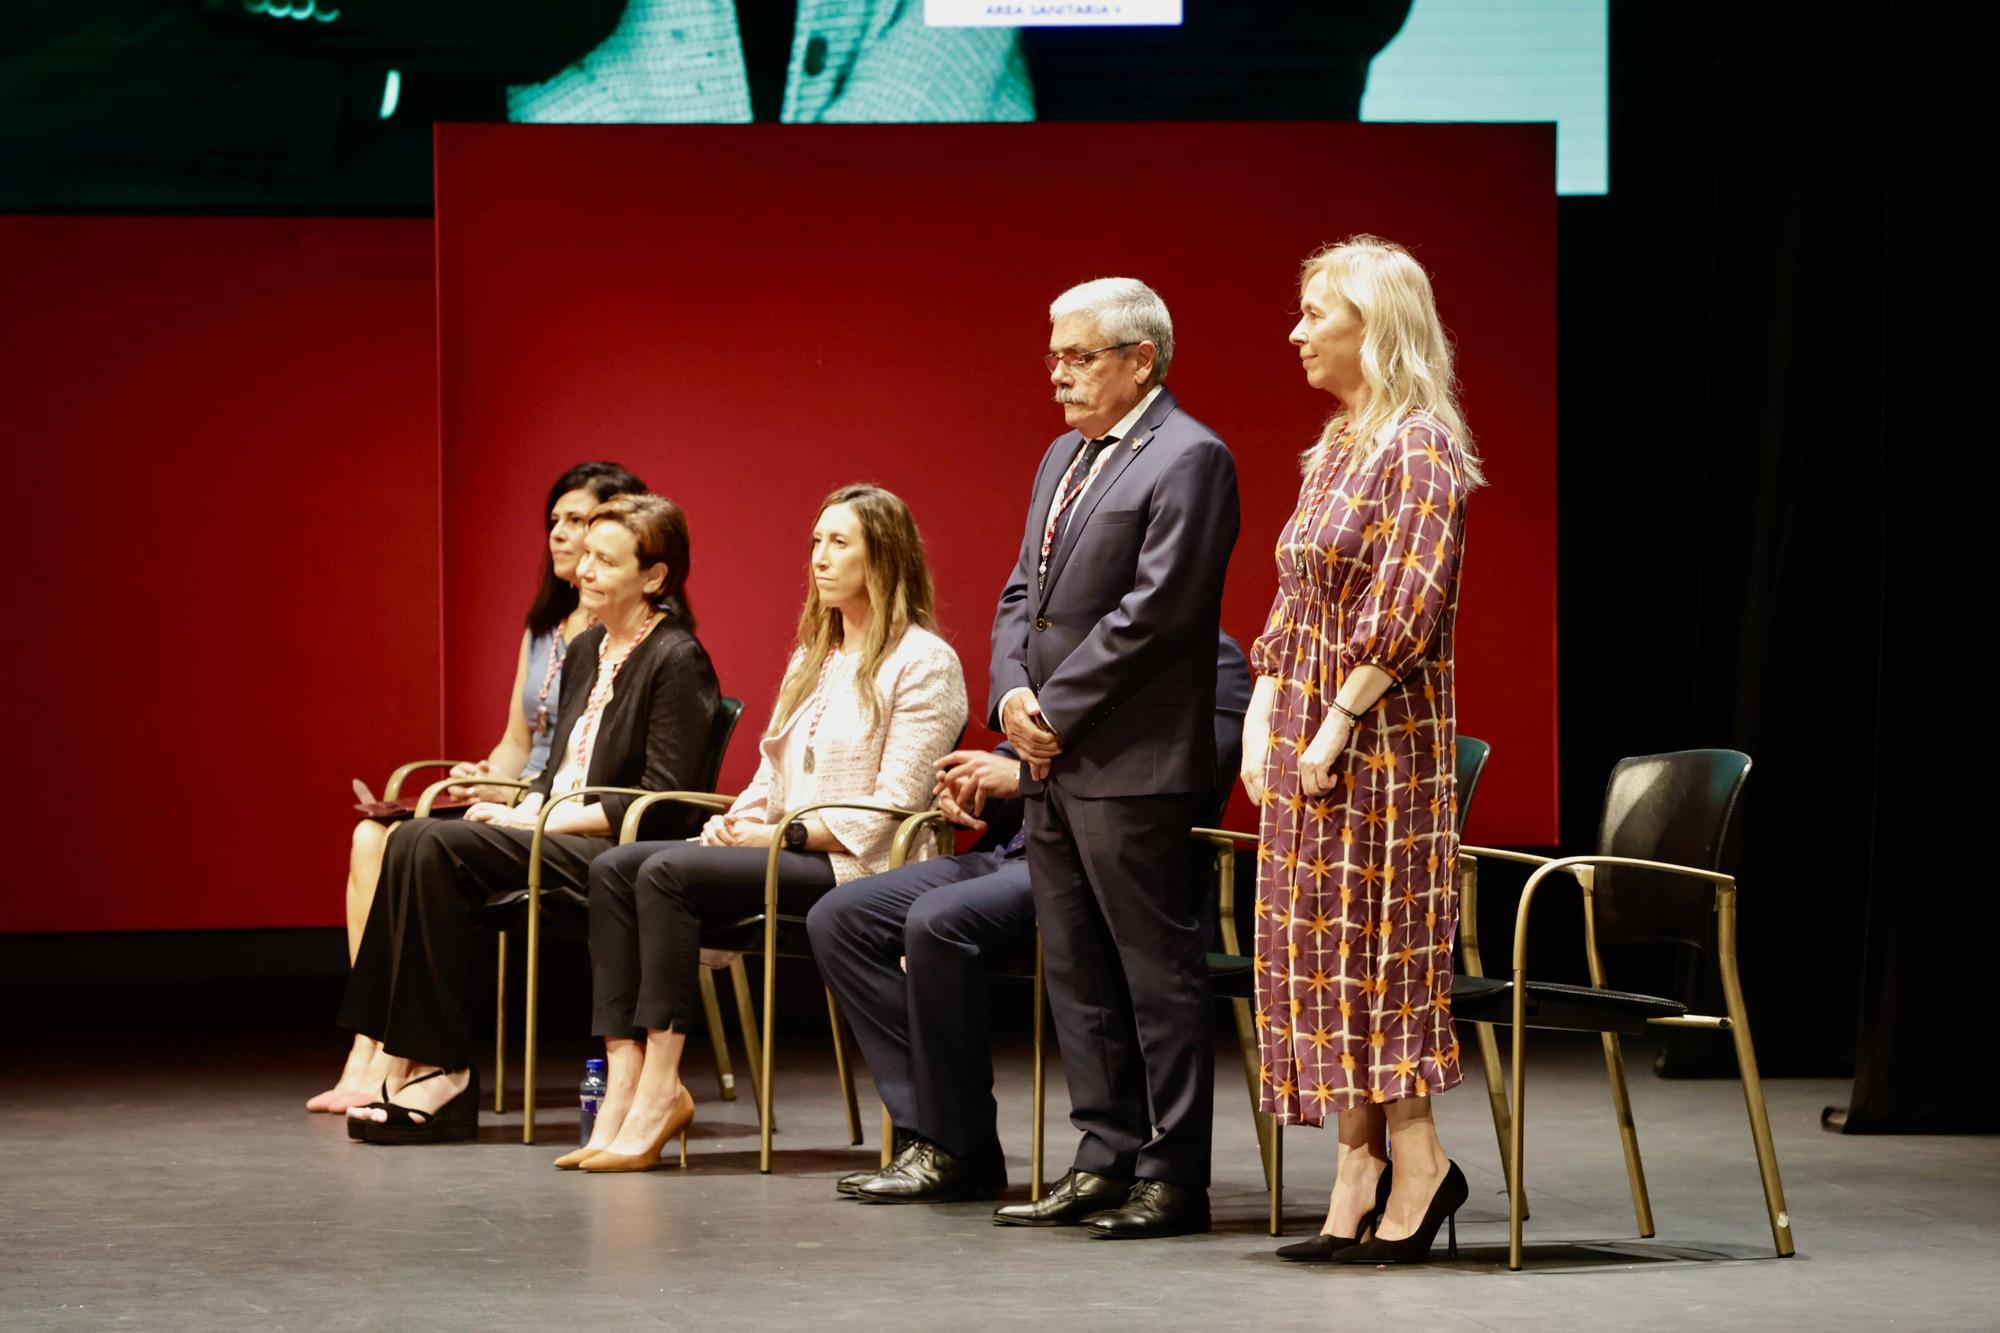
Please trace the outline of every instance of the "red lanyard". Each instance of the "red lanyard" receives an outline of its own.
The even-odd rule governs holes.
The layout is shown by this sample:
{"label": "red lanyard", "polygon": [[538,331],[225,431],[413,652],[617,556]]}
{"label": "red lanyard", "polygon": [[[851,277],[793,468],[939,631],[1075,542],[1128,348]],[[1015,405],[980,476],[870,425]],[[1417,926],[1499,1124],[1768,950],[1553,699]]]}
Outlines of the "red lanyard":
{"label": "red lanyard", "polygon": [[550,729],[552,721],[548,704],[549,696],[555,680],[562,669],[567,650],[567,642],[562,633],[562,622],[558,622],[550,634],[549,662],[538,693],[538,704],[532,731],[538,737]]}
{"label": "red lanyard", "polygon": [[1117,440],[1106,442],[1100,449],[1084,481],[1071,492],[1071,481],[1089,443],[1085,442],[1064,473],[1045,525],[1045,530],[1041,545],[1038,575],[1045,580],[1056,531],[1064,512],[1086,492],[1111,455]]}
{"label": "red lanyard", "polygon": [[823,660],[815,690],[815,706],[808,728],[802,766],[803,772],[810,775],[815,771],[816,759],[814,747],[814,740],[827,705],[829,694],[826,685],[838,650],[830,651]]}
{"label": "red lanyard", "polygon": [[[579,721],[570,746],[570,758],[582,764],[590,752],[588,748],[598,720],[609,699],[617,675],[659,618],[655,616],[649,618],[632,639],[627,651],[607,667],[606,658],[611,648],[611,637],[608,629],[599,649],[598,678],[587,701],[585,714]],[[583,777],[588,781],[587,771]]]}

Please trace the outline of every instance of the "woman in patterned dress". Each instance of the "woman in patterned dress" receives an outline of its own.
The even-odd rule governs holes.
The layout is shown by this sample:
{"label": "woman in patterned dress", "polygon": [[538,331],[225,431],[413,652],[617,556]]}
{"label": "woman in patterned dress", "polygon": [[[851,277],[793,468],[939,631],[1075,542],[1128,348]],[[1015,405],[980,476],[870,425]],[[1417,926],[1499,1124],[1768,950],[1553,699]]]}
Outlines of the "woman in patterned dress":
{"label": "woman in patterned dress", "polygon": [[1309,383],[1339,400],[1321,439],[1306,455],[1298,507],[1278,540],[1279,593],[1250,658],[1258,681],[1245,723],[1242,779],[1261,812],[1255,968],[1263,1105],[1281,1124],[1338,1122],[1339,1150],[1329,1210],[1319,1237],[1279,1251],[1284,1258],[1365,1262],[1424,1258],[1439,1224],[1464,1200],[1465,1180],[1438,1143],[1428,1098],[1457,1084],[1462,1072],[1449,1006],[1456,921],[1453,637],[1465,495],[1484,480],[1455,401],[1451,351],[1424,270],[1398,245],[1360,236],[1312,256],[1302,270],[1301,317],[1291,333]]}

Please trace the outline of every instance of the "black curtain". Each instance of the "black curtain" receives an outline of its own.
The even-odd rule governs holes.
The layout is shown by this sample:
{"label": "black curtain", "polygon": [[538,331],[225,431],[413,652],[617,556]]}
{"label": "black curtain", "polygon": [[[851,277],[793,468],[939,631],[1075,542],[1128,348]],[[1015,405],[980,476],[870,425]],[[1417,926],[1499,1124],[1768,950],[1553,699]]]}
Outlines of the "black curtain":
{"label": "black curtain", "polygon": [[[1829,1121],[1850,1131],[2000,1129],[1977,1048],[1983,1029],[1972,985],[1991,937],[1990,897],[1973,873],[1970,833],[1980,818],[1983,681],[1958,657],[1978,618],[1970,588],[1985,451],[1918,386],[1966,351],[1911,306],[1912,275],[1950,273],[1984,228],[1932,210],[1911,161],[1912,140],[1947,129],[1898,120],[1897,57],[1913,50],[1891,5],[1711,2],[1684,6],[1612,6],[1612,192],[1562,203],[1561,636],[1564,837],[1573,850],[1591,844],[1605,774],[1620,755],[1704,745],[1739,747],[1756,759],[1733,865],[1741,880],[1741,958],[1760,1062],[1768,1074],[1856,1074],[1852,1106]],[[1664,1073],[1734,1072],[1727,1040],[1677,1032],[1660,1059]],[[1679,970],[1621,977],[1681,989],[1708,1012],[1719,1004],[1711,969]]]}
{"label": "black curtain", "polygon": [[[1823,660],[1832,642],[1873,673],[1875,627],[1851,613],[1874,605],[1880,555],[1874,510],[1837,499],[1838,481],[1879,454],[1879,413],[1848,416],[1879,384],[1880,312],[1855,315],[1876,366],[1834,365],[1820,322],[1828,295],[1849,283],[1855,239],[1833,233],[1869,229],[1867,200],[1848,218],[1828,210],[1829,161],[1844,113],[1825,93],[1839,76],[1838,35],[1816,30],[1803,4],[1746,6],[1715,0],[1682,6],[1612,5],[1611,193],[1562,203],[1560,652],[1564,842],[1572,850],[1591,850],[1607,771],[1622,756],[1708,745],[1744,749],[1755,761],[1729,867],[1741,880],[1741,951],[1748,1004],[1766,1073],[1832,1074],[1852,1068],[1867,860],[1829,837],[1842,811],[1851,830],[1869,798],[1853,781],[1869,761],[1827,764],[1826,707],[1837,690],[1873,690],[1844,670],[1836,684]],[[1614,983],[1678,994],[1704,1013],[1721,1009],[1713,962],[1643,956],[1613,960]],[[1692,1031],[1669,1038],[1658,1068],[1676,1075],[1734,1072],[1728,1039]],[[1864,154],[1875,107],[1855,109]],[[1860,250],[1879,274],[1879,235]]]}
{"label": "black curtain", "polygon": [[1876,715],[1870,894],[1861,975],[1860,1030],[1850,1104],[1827,1109],[1828,1125],[1849,1133],[2000,1132],[2000,1104],[1984,1037],[1989,1027],[1983,982],[1999,922],[1988,867],[1973,846],[1984,825],[1988,672],[1976,647],[1991,604],[1986,429],[1961,415],[1978,405],[1933,383],[1967,352],[1984,361],[1988,338],[1966,339],[1963,329],[1983,316],[1990,228],[1981,223],[1962,236],[1955,217],[1934,207],[1938,188],[1964,175],[1957,125],[1975,123],[1964,104],[1984,94],[1984,51],[1904,31],[1893,33],[1894,50],[1873,52],[1900,88],[1918,90],[1891,118],[1883,195],[1889,205],[1883,295],[1889,384],[1903,391],[1886,394],[1878,486],[1883,505],[1880,693]]}

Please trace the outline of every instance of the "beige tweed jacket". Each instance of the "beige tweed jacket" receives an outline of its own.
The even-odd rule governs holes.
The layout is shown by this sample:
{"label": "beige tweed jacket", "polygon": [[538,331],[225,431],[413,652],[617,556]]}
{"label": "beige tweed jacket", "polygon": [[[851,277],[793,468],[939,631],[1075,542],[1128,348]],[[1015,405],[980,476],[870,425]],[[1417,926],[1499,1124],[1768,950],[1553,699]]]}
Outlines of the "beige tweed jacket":
{"label": "beige tweed jacket", "polygon": [[[968,719],[967,695],[960,661],[951,646],[930,631],[912,626],[878,669],[876,680],[883,706],[884,723],[871,732],[856,692],[838,688],[821,716],[814,742],[816,792],[812,802],[853,800],[919,810],[931,807],[937,760],[954,747]],[[891,817],[856,811],[830,810],[820,816],[845,850],[830,853],[838,884],[887,870],[897,821]],[[782,757],[788,744],[803,744],[804,719],[812,712],[809,702],[759,743],[760,763],[752,782],[733,803],[732,811],[769,821],[788,808]],[[911,854],[913,860],[929,856],[932,840],[923,838]]]}

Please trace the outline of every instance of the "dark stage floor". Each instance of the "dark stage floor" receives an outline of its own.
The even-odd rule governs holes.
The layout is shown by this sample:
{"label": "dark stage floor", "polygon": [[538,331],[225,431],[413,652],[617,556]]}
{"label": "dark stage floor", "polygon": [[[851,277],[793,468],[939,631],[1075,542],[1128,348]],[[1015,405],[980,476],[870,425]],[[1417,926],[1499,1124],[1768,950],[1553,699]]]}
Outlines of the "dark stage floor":
{"label": "dark stage floor", "polygon": [[[7,1040],[0,1070],[0,1325],[6,1328],[913,1327],[1310,1327],[1448,1329],[1992,1328],[2000,1324],[2000,1142],[1990,1138],[1843,1138],[1818,1129],[1820,1107],[1846,1097],[1841,1081],[1773,1081],[1771,1106],[1800,1255],[1774,1259],[1737,1084],[1658,1081],[1635,1056],[1634,1095],[1660,1236],[1638,1242],[1596,1046],[1543,1036],[1530,1085],[1530,1271],[1508,1274],[1501,1173],[1479,1076],[1439,1103],[1442,1131],[1473,1183],[1457,1262],[1395,1271],[1281,1266],[1264,1231],[1262,1183],[1237,1066],[1225,1051],[1218,1100],[1215,1235],[1139,1244],[992,1227],[987,1206],[865,1207],[836,1198],[832,1177],[872,1159],[877,1108],[863,1097],[870,1147],[848,1148],[826,1053],[801,1036],[782,1042],[777,1170],[760,1177],[751,1103],[719,1103],[704,1063],[689,1079],[700,1101],[689,1170],[612,1178],[553,1171],[547,1163],[573,1140],[581,1045],[548,1058],[543,1145],[520,1146],[518,1114],[488,1118],[477,1144],[427,1149],[351,1145],[339,1120],[299,1110],[337,1061],[335,1034],[287,1030],[213,1038]],[[1297,1129],[1287,1136],[1291,1236],[1316,1230],[1333,1153],[1330,1135]],[[1018,1194],[1025,1193],[1029,1085],[1025,1050],[1013,1046],[1002,1063],[1002,1112]],[[1072,1145],[1056,1079],[1050,1159],[1059,1172]]]}

